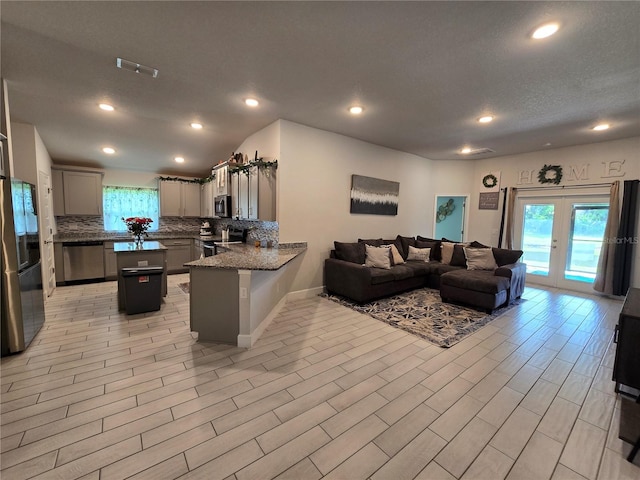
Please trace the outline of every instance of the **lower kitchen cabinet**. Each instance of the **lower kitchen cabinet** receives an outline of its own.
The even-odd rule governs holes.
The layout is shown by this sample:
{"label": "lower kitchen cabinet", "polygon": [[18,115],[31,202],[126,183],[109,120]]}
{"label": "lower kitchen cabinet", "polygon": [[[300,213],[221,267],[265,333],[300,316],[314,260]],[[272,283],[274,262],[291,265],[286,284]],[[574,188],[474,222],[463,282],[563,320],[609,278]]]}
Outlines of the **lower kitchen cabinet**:
{"label": "lower kitchen cabinet", "polygon": [[192,249],[193,239],[172,239],[170,240],[161,240],[161,242],[167,249],[167,267],[168,273],[183,273],[189,271],[188,267],[184,267],[184,264],[192,260]]}
{"label": "lower kitchen cabinet", "polygon": [[116,255],[114,251],[114,242],[109,241],[104,243],[104,255],[105,277],[106,280],[113,280],[117,279],[117,268]]}

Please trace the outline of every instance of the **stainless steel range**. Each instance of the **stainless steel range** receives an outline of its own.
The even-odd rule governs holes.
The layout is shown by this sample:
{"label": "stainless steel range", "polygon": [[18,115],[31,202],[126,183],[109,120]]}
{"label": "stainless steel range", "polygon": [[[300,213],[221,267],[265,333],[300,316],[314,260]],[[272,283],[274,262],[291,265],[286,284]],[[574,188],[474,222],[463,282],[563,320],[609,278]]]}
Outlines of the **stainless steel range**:
{"label": "stainless steel range", "polygon": [[235,244],[246,243],[247,231],[246,229],[239,229],[229,228],[229,236],[228,240],[223,241],[210,239],[203,239],[203,248],[205,257],[216,255],[218,254],[218,247],[223,247],[229,244]]}

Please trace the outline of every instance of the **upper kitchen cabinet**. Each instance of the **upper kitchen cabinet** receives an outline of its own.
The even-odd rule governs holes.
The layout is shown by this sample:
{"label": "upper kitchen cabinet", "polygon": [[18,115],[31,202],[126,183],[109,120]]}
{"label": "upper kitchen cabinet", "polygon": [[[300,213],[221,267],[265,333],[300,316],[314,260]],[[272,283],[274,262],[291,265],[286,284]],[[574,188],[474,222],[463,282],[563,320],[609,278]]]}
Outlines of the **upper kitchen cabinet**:
{"label": "upper kitchen cabinet", "polygon": [[201,208],[201,216],[207,218],[211,218],[215,215],[214,206],[215,184],[215,179],[214,181],[210,181],[202,185],[201,199],[202,203]]}
{"label": "upper kitchen cabinet", "polygon": [[247,165],[235,171],[231,178],[232,210],[232,216],[252,220],[276,221],[276,169],[271,167],[261,168],[255,165]]}
{"label": "upper kitchen cabinet", "polygon": [[54,211],[54,215],[58,216],[67,215],[102,215],[103,200],[102,197],[103,189],[102,184],[103,172],[85,171],[63,170],[52,168],[52,191]]}
{"label": "upper kitchen cabinet", "polygon": [[160,196],[160,215],[163,217],[201,217],[201,187],[200,183],[176,180],[160,180],[160,186],[159,190]]}

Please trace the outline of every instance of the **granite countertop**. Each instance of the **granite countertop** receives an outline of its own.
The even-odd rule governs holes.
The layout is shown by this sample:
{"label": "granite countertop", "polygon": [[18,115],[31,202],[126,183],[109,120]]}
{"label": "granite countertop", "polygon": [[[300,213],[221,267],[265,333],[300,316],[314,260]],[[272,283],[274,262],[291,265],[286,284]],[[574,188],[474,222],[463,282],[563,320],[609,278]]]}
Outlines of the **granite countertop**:
{"label": "granite countertop", "polygon": [[245,244],[223,243],[222,241],[220,245],[224,247],[225,251],[214,256],[207,257],[194,261],[186,263],[185,266],[193,267],[227,269],[258,270],[277,270],[296,257],[306,251],[306,243],[288,244],[282,244],[277,248],[260,248]]}
{"label": "granite countertop", "polygon": [[117,242],[114,246],[114,253],[130,253],[166,250],[168,249],[158,241],[146,241],[141,244],[136,244],[132,242]]}
{"label": "granite countertop", "polygon": [[[54,243],[69,242],[99,241],[130,242],[132,238],[130,234],[120,233],[98,232],[95,233],[61,234],[54,235]],[[198,231],[193,232],[175,233],[150,232],[144,241],[153,241],[169,239],[201,239]],[[221,235],[213,238],[215,240],[221,240]]]}

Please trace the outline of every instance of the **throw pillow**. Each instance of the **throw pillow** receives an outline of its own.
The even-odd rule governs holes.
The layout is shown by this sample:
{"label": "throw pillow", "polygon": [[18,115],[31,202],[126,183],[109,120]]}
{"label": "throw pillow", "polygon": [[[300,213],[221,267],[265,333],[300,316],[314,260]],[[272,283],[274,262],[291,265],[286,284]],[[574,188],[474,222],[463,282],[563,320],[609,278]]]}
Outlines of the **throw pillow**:
{"label": "throw pillow", "polygon": [[498,266],[494,258],[493,253],[491,248],[472,248],[467,247],[463,248],[466,259],[467,270],[495,270]]}
{"label": "throw pillow", "polygon": [[501,266],[516,263],[520,258],[523,254],[523,250],[513,250],[497,248],[494,247],[492,250],[494,255],[494,257],[498,266]]}
{"label": "throw pillow", "polygon": [[391,269],[391,262],[390,247],[377,247],[365,244],[365,267],[373,267],[385,269]]}
{"label": "throw pillow", "polygon": [[476,241],[472,241],[469,246],[473,248],[490,248],[492,247],[488,246]]}
{"label": "throw pillow", "polygon": [[454,245],[452,257],[450,263],[453,266],[457,266],[466,267],[466,260],[464,251],[464,247],[471,247],[470,243],[458,243]]}
{"label": "throw pillow", "polygon": [[405,261],[395,244],[390,244],[388,245],[383,245],[383,247],[389,247],[391,255],[392,265],[397,265],[405,263]]}
{"label": "throw pillow", "polygon": [[335,255],[336,259],[342,260],[361,265],[365,262],[365,243],[346,243],[334,241]]}
{"label": "throw pillow", "polygon": [[429,262],[430,252],[431,248],[417,248],[409,245],[409,251],[408,255],[407,260],[416,260],[420,261]]}
{"label": "throw pillow", "polygon": [[[454,248],[456,245],[460,245],[463,247],[470,245],[467,243],[455,243],[447,241],[442,241],[441,246],[441,262],[444,264],[448,264],[453,265],[452,260],[454,256]],[[460,248],[457,257],[456,255],[455,263],[459,266],[464,266],[464,253]],[[462,255],[462,259],[460,259],[460,255]]]}
{"label": "throw pillow", "polygon": [[405,260],[407,259],[409,249],[407,248],[410,246],[415,246],[416,239],[413,237],[406,237],[398,235],[396,239],[396,246],[398,241],[399,240],[402,247],[402,250],[399,249],[402,255]]}
{"label": "throw pillow", "polygon": [[436,241],[424,241],[416,240],[416,248],[430,248],[430,260],[438,260],[437,255],[440,251],[440,243],[442,242]]}

